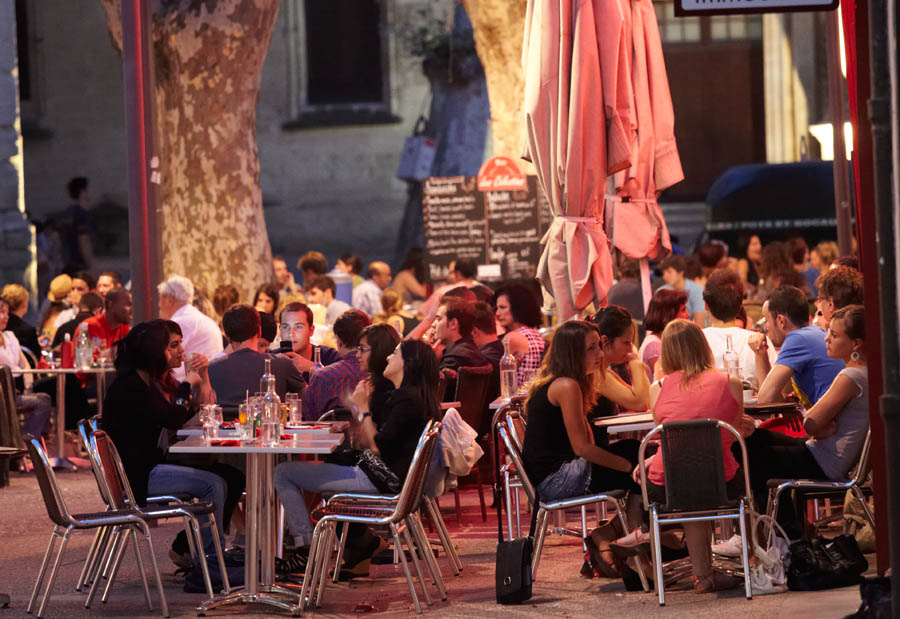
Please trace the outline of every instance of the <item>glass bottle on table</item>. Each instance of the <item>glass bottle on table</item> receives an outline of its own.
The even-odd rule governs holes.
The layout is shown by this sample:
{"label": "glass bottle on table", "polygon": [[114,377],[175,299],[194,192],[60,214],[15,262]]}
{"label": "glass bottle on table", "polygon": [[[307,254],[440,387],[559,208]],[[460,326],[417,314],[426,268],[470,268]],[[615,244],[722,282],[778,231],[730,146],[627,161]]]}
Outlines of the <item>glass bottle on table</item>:
{"label": "glass bottle on table", "polygon": [[93,357],[93,349],[91,341],[88,335],[88,331],[86,322],[82,322],[78,327],[78,334],[75,343],[74,366],[80,369],[89,369],[91,365]]}
{"label": "glass bottle on table", "polygon": [[267,354],[264,360],[264,372],[260,379],[259,386],[259,392],[264,393],[268,391],[269,378],[274,378],[274,374],[272,374],[271,367],[271,359]]}
{"label": "glass bottle on table", "polygon": [[321,360],[321,346],[314,346],[314,356],[313,361],[314,361],[312,369],[310,371],[310,376],[316,373],[323,368]]}
{"label": "glass bottle on table", "polygon": [[275,390],[275,379],[274,375],[269,375],[267,383],[267,390],[263,396],[262,427],[262,435],[263,443],[270,446],[274,446],[278,444],[280,440],[281,430],[281,418],[282,412],[280,399]]}
{"label": "glass bottle on table", "polygon": [[516,394],[518,388],[517,379],[517,363],[515,357],[511,354],[509,344],[509,339],[504,337],[503,341],[504,353],[499,363],[500,370],[501,396],[505,398],[510,397]]}
{"label": "glass bottle on table", "polygon": [[740,363],[740,359],[733,347],[733,339],[731,334],[726,334],[726,349],[723,355],[723,363],[726,374],[737,377],[742,380],[742,373]]}

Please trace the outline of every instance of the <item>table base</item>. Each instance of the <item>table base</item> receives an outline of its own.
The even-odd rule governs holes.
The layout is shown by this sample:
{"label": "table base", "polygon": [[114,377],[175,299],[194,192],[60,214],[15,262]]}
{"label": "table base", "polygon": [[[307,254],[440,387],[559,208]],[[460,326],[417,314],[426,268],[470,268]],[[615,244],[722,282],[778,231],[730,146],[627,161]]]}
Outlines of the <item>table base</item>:
{"label": "table base", "polygon": [[50,459],[51,465],[54,469],[63,469],[74,472],[78,470],[76,464],[72,462],[69,458],[65,457],[55,457]]}
{"label": "table base", "polygon": [[[223,606],[241,603],[246,604],[262,604],[272,606],[290,612],[291,616],[298,617],[302,614],[299,600],[299,592],[294,592],[282,587],[274,585],[258,585],[259,593],[250,593],[244,590],[235,590],[220,599],[205,602],[197,608],[197,616],[205,616],[206,612]],[[291,599],[278,599],[275,595],[287,597]]]}

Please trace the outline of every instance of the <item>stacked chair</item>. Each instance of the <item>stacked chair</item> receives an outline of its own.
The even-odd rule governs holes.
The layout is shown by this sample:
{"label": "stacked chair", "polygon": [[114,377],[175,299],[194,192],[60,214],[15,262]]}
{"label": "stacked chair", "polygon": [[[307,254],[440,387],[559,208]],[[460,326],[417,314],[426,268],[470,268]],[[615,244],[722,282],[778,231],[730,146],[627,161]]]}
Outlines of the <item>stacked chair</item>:
{"label": "stacked chair", "polygon": [[394,496],[343,493],[332,496],[321,511],[313,533],[307,566],[300,597],[300,607],[319,606],[322,601],[337,534],[337,524],[344,524],[338,548],[333,578],[336,582],[346,540],[347,527],[351,522],[388,529],[400,559],[417,613],[421,614],[422,609],[403,546],[405,542],[427,605],[432,603],[419,558],[423,559],[442,600],[446,600],[446,590],[441,573],[417,513],[420,508],[429,504],[424,500],[425,481],[440,430],[440,423],[429,421],[420,438],[405,481],[399,494]]}

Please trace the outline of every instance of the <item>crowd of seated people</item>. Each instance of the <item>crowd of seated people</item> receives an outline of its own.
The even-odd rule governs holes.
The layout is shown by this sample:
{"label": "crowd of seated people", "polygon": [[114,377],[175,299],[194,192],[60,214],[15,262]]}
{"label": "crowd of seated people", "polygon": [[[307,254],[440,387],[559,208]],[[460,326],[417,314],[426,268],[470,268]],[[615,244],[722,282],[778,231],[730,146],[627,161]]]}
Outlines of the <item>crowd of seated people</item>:
{"label": "crowd of seated people", "polygon": [[[313,420],[338,407],[350,410],[350,450],[368,450],[385,463],[393,478],[374,478],[348,454],[338,453],[322,462],[284,462],[275,469],[276,490],[285,509],[291,547],[277,566],[280,575],[303,573],[313,528],[303,493],[395,492],[402,483],[425,422],[441,416],[437,385],[447,383],[446,398],[452,400],[460,367],[491,367],[490,400],[499,395],[499,364],[506,345],[516,359],[519,382],[528,385],[523,459],[542,501],[613,490],[626,491],[627,520],[636,528],[610,547],[641,546],[647,539],[637,468],[638,439],[615,439],[592,421],[626,411],[651,411],[655,423],[698,418],[718,418],[740,429],[749,451],[749,472],[755,499],[765,502],[767,480],[777,477],[845,478],[858,457],[869,425],[861,273],[830,255],[826,244],[809,251],[804,242],[762,244],[753,236],[741,258],[730,258],[721,243],[704,244],[693,258],[675,254],[660,262],[661,276],[642,323],[615,303],[588,309],[581,320],[564,321],[545,333],[540,294],[529,280],[502,282],[493,290],[477,280],[475,265],[462,259],[451,264],[447,285],[432,287],[416,253],[402,266],[391,288],[391,266],[377,260],[366,266],[349,251],[334,267],[353,278],[352,297],[342,301],[323,254],[309,251],[298,261],[299,285],[282,257],[273,258],[274,280],[242,294],[233,283],[218,286],[211,301],[187,278],[174,274],[158,285],[160,319],[131,326],[131,298],[116,274],[107,272],[96,282],[85,271],[59,277],[51,283],[41,329],[57,347],[86,320],[90,334],[116,347],[116,376],[105,395],[103,424],[119,448],[138,498],[183,492],[214,503],[223,536],[234,514],[236,532],[243,522],[237,504],[244,486],[241,472],[221,463],[183,461],[166,451],[175,431],[190,420],[202,404],[217,402],[232,417],[248,392],[254,393],[268,357],[279,395],[302,393],[304,419]],[[759,404],[797,400],[805,409],[803,438],[760,429],[744,413],[744,388],[755,390]],[[734,584],[715,575],[711,566],[711,528],[706,524],[684,525],[684,540],[699,593]],[[0,316],[15,316],[7,330],[0,326],[5,352],[27,339],[41,353],[38,331],[23,321],[23,289],[6,286],[0,302]],[[342,569],[344,579],[368,574],[369,560],[385,543],[363,526],[352,526]],[[45,383],[18,398],[30,434],[48,434],[54,388]],[[725,477],[730,497],[744,492],[736,450],[723,435]],[[650,500],[665,500],[665,474],[661,461],[651,457],[648,470]],[[800,504],[784,501],[778,519],[792,532],[803,525]],[[728,339],[739,360],[741,377],[725,374],[724,355]],[[762,301],[763,324],[755,332],[744,305]],[[185,565],[188,555],[185,538],[173,541],[172,559]],[[21,368],[29,361],[11,352],[1,362]],[[639,291],[634,267],[622,271],[633,279],[625,293]],[[76,419],[87,415],[87,408],[74,405]]]}

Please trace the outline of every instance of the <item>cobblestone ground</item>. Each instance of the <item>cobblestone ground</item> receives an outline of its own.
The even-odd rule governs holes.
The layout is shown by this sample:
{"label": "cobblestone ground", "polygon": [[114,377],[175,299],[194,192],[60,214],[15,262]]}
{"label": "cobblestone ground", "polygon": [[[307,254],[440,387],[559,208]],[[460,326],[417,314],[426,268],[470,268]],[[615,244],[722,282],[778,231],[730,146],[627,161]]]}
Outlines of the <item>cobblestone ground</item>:
{"label": "cobblestone ground", "polygon": [[[476,492],[464,492],[462,523],[456,523],[450,496],[441,501],[448,525],[465,566],[462,575],[454,578],[443,556],[438,557],[450,592],[445,603],[438,600],[424,611],[429,616],[458,617],[518,616],[545,617],[689,617],[696,619],[708,617],[736,619],[744,617],[837,618],[851,613],[860,605],[857,588],[809,593],[790,593],[744,600],[740,590],[700,596],[686,590],[672,590],[667,593],[667,607],[659,608],[654,594],[626,593],[620,581],[583,578],[577,573],[581,564],[580,547],[576,538],[549,537],[532,599],[524,605],[511,607],[499,606],[494,601],[494,555],[496,543],[496,512],[488,510],[488,522],[481,522]],[[0,490],[0,592],[11,594],[12,604],[0,612],[0,618],[25,616],[25,609],[52,527],[46,513],[34,476],[13,473],[11,486]],[[93,535],[88,532],[75,532],[69,544],[46,617],[85,617],[160,616],[147,610],[132,553],[128,553],[107,605],[95,601],[92,609],[84,609],[85,595],[74,590],[74,585]],[[400,567],[373,565],[370,577],[328,587],[322,607],[307,615],[324,617],[352,615],[358,604],[372,603],[378,616],[415,615]],[[176,577],[166,551],[179,527],[172,522],[151,530],[172,616],[193,616],[201,595],[183,593],[181,577]],[[93,478],[87,470],[57,475],[71,512],[95,511],[102,508]],[[258,607],[246,607],[216,614],[254,616],[269,612]],[[154,592],[154,606],[159,606]]]}

